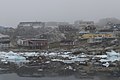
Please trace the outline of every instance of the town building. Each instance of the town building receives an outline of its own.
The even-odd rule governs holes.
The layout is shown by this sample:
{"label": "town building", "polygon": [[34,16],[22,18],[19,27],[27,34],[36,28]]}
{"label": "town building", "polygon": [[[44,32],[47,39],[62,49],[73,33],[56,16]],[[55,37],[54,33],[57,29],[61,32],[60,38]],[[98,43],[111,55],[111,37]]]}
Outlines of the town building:
{"label": "town building", "polygon": [[61,47],[63,45],[71,46],[69,45],[75,45],[75,42],[72,40],[61,40],[60,43]]}
{"label": "town building", "polygon": [[118,31],[119,30],[120,32],[120,24],[115,24],[113,25],[112,25],[110,29]]}
{"label": "town building", "polygon": [[79,35],[82,36],[82,35],[90,33],[91,32],[83,30],[79,32]]}
{"label": "town building", "polygon": [[64,49],[73,48],[76,44],[77,43],[73,40],[65,39],[67,40],[61,40],[60,43],[60,48],[66,48]]}
{"label": "town building", "polygon": [[1,49],[6,49],[10,48],[10,37],[7,35],[0,34],[0,49],[3,50]]}
{"label": "town building", "polygon": [[78,38],[84,39],[97,38],[109,38],[107,39],[111,38],[115,38],[114,34],[110,33],[112,34],[108,33],[87,33],[89,34],[84,34]]}
{"label": "town building", "polygon": [[19,39],[17,42],[18,46],[21,47],[29,49],[44,49],[48,48],[48,43],[47,39]]}
{"label": "town building", "polygon": [[56,22],[52,21],[54,22],[45,22],[45,27],[56,28],[58,28],[59,25],[68,25],[70,23],[66,22]]}
{"label": "town building", "polygon": [[97,31],[100,33],[102,33],[106,34],[107,33],[112,34],[114,31],[110,29],[102,29]]}
{"label": "town building", "polygon": [[45,26],[45,23],[43,22],[20,22],[18,25],[18,27],[31,27],[36,28],[40,28]]}
{"label": "town building", "polygon": [[87,40],[87,43],[91,44],[95,44],[94,43],[96,44],[97,43],[102,43],[103,42],[103,38],[99,37],[95,38],[91,38]]}
{"label": "town building", "polygon": [[80,29],[80,30],[83,29],[88,26],[94,26],[94,24],[95,26],[94,21],[86,21],[78,20],[74,22],[74,25]]}
{"label": "town building", "polygon": [[72,25],[59,25],[58,28],[59,31],[63,33],[64,33],[68,32],[73,33],[78,31],[78,29],[77,29]]}

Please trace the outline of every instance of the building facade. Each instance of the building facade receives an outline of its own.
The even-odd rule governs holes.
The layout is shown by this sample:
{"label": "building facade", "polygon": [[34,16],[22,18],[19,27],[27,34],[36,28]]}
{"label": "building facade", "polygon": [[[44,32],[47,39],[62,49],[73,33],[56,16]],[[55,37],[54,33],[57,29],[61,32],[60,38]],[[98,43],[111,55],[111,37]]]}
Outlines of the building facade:
{"label": "building facade", "polygon": [[91,38],[87,40],[87,43],[93,44],[94,43],[102,43],[103,39],[104,38]]}
{"label": "building facade", "polygon": [[74,25],[80,29],[83,29],[88,26],[94,26],[94,24],[95,26],[94,21],[86,21],[78,20],[74,22]]}
{"label": "building facade", "polygon": [[17,42],[18,46],[21,47],[31,49],[46,49],[48,47],[48,43],[47,39],[19,39]]}
{"label": "building facade", "polygon": [[106,33],[91,33],[87,34],[84,34],[78,38],[84,39],[97,38],[115,38],[114,34]]}
{"label": "building facade", "polygon": [[58,30],[63,33],[68,32],[74,33],[75,32],[79,30],[77,29],[72,25],[59,25]]}
{"label": "building facade", "polygon": [[0,49],[6,49],[10,48],[10,37],[7,35],[0,34]]}
{"label": "building facade", "polygon": [[68,25],[70,23],[66,22],[45,22],[45,27],[56,28],[58,28],[59,25]]}
{"label": "building facade", "polygon": [[45,26],[45,23],[43,22],[20,22],[18,25],[18,27],[31,27],[36,28],[40,28]]}

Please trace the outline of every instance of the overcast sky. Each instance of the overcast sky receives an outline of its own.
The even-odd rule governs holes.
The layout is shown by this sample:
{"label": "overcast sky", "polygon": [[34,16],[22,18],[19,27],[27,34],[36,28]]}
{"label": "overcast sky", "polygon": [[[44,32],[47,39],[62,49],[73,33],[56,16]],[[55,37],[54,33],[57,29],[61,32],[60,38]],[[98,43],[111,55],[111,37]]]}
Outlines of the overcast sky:
{"label": "overcast sky", "polygon": [[0,0],[0,25],[7,26],[13,26],[15,27],[19,22],[24,21],[65,21],[72,22],[76,20],[98,20],[102,18],[109,17],[115,17],[119,19],[120,19],[120,0]]}

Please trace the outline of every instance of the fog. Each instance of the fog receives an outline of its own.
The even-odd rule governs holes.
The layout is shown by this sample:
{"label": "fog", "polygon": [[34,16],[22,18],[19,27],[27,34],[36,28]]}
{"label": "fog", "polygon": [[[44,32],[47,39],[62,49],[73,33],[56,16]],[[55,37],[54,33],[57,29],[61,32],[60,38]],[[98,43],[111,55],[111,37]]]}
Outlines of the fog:
{"label": "fog", "polygon": [[119,11],[120,5],[119,6],[120,0],[0,0],[0,25],[6,26],[10,26],[15,27],[19,22],[24,21],[66,21],[72,23],[76,20],[92,20],[97,21],[102,18],[111,17],[115,17],[119,19],[120,19],[120,9]]}

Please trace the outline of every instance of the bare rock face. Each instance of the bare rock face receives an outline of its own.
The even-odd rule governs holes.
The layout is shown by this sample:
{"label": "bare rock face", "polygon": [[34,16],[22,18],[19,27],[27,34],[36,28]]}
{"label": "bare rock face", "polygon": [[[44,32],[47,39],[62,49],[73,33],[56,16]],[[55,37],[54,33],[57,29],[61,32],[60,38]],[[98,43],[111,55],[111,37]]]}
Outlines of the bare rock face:
{"label": "bare rock face", "polygon": [[[53,29],[45,28],[41,30],[40,30],[38,35],[35,36],[36,38],[41,39],[47,39],[49,43],[60,41],[61,41],[61,40],[66,38],[65,35],[56,29]],[[42,31],[42,32],[41,33],[41,31]]]}
{"label": "bare rock face", "polygon": [[23,27],[17,27],[15,30],[14,34],[16,34],[16,36],[20,36],[22,38],[35,38],[42,39],[46,39],[50,42],[53,42],[60,41],[60,40],[65,38],[64,34],[60,32],[55,28],[56,29],[48,27],[34,28],[31,26],[25,26]]}

